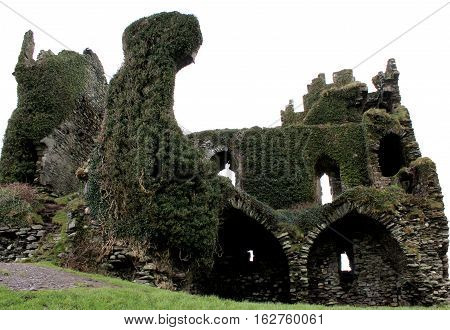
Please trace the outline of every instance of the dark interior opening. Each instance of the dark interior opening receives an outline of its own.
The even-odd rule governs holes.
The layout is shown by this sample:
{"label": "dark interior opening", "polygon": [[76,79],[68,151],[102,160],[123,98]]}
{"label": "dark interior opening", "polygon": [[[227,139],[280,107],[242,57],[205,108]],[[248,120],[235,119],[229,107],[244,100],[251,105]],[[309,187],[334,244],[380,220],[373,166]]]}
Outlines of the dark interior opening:
{"label": "dark interior opening", "polygon": [[402,145],[400,136],[390,133],[382,138],[380,142],[379,153],[379,164],[381,171],[382,175],[386,177],[390,177],[398,173],[398,172],[405,164],[405,159]]}
{"label": "dark interior opening", "polygon": [[229,150],[225,150],[217,153],[213,156],[212,155],[211,159],[215,164],[217,172],[219,172],[225,169],[226,168],[226,164],[230,164],[230,169],[233,169],[232,156],[230,151]]}
{"label": "dark interior opening", "polygon": [[316,201],[320,204],[322,204],[322,188],[320,182],[320,178],[325,174],[328,176],[330,185],[332,200],[342,193],[342,187],[340,173],[340,169],[338,163],[333,159],[325,155],[319,157],[317,161],[315,166],[316,186]]}
{"label": "dark interior opening", "polygon": [[249,217],[239,210],[232,208],[227,208],[223,214],[223,220],[219,232],[220,253],[216,258],[214,267],[207,281],[206,292],[217,296],[239,300],[268,301],[276,301],[289,302],[289,282],[288,261],[279,242],[274,235],[253,219]]}
{"label": "dark interior opening", "polygon": [[[402,288],[406,288],[405,278],[406,258],[398,243],[394,240],[389,231],[373,219],[355,214],[344,217],[331,225],[316,237],[308,256],[308,274],[310,302],[326,304],[332,301],[342,304],[381,305],[387,305],[401,302],[403,298],[402,293]],[[343,253],[347,254],[350,265],[350,270],[342,270],[341,257]]]}
{"label": "dark interior opening", "polygon": [[28,183],[33,183],[36,176],[36,175],[38,156],[37,152],[36,147],[33,142],[29,140],[25,142],[24,147],[23,153],[24,157],[25,158],[23,163],[26,168],[25,167],[22,173],[23,173],[23,177],[20,181]]}

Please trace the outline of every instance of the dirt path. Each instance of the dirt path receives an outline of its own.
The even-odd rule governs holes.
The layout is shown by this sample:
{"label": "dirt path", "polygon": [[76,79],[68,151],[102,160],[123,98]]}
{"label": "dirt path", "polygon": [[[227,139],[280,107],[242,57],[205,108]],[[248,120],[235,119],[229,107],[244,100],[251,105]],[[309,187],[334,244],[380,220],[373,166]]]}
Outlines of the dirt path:
{"label": "dirt path", "polygon": [[0,285],[15,290],[26,290],[31,291],[49,289],[61,289],[79,287],[98,287],[105,286],[105,284],[99,281],[94,280],[78,275],[61,270],[31,264],[19,263],[0,263]]}

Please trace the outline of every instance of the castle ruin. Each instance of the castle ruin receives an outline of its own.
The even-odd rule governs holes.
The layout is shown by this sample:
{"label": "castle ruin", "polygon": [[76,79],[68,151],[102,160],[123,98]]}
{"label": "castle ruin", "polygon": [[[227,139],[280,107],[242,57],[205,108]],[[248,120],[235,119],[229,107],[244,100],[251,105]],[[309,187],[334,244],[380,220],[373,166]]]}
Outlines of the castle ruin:
{"label": "castle ruin", "polygon": [[[278,127],[212,130],[183,135],[173,115],[173,95],[176,72],[192,62],[202,42],[200,29],[195,16],[173,13],[161,13],[134,22],[123,32],[125,62],[109,85],[105,102],[106,85],[100,63],[90,50],[83,55],[41,53],[37,61],[32,60],[31,33],[26,34],[18,65],[24,80],[19,80],[19,104],[9,123],[2,154],[1,169],[3,181],[32,181],[61,193],[73,192],[80,184],[61,185],[61,176],[70,177],[66,182],[74,182],[76,169],[90,159],[87,184],[84,188],[92,214],[118,237],[152,242],[156,251],[168,251],[174,266],[194,273],[188,286],[190,291],[241,300],[389,306],[442,304],[448,300],[448,224],[435,165],[429,158],[422,157],[407,109],[401,102],[398,70],[394,59],[390,59],[384,72],[379,72],[372,81],[377,91],[369,93],[366,83],[356,81],[351,69],[333,73],[333,82],[327,83],[323,73],[313,80],[303,98],[304,112],[295,112],[291,101],[281,113],[282,125]],[[66,95],[72,112],[54,119],[41,133],[28,136],[24,126],[37,126],[36,118],[46,111],[48,102],[57,109],[63,105],[52,102],[53,85],[42,83],[46,74],[45,63],[63,55],[72,57],[80,63],[74,73],[59,73],[60,78],[83,71],[82,80]],[[332,202],[323,204],[320,179],[324,174],[329,178]],[[236,186],[216,174],[228,167],[236,174]],[[37,67],[43,73],[27,80],[24,73]],[[37,85],[44,105],[34,108]],[[70,165],[58,168],[61,158]],[[133,278],[138,278],[143,270],[139,268]]]}

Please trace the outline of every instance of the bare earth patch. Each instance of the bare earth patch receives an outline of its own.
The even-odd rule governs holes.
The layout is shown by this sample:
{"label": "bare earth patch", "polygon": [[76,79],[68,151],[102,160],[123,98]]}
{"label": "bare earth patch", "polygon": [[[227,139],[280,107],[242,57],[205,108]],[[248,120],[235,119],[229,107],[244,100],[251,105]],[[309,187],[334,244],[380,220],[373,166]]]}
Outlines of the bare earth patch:
{"label": "bare earth patch", "polygon": [[0,263],[0,285],[5,286],[13,290],[22,290],[29,291],[51,289],[62,289],[80,287],[98,287],[105,286],[104,283],[75,274],[56,269],[31,264],[19,263]]}

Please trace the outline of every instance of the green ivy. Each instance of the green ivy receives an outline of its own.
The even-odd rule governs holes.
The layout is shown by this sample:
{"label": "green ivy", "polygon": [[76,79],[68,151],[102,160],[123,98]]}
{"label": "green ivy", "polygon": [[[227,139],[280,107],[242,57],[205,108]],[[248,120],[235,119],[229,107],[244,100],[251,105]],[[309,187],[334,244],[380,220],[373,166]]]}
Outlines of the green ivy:
{"label": "green ivy", "polygon": [[87,198],[94,215],[103,219],[106,225],[119,237],[138,239],[160,250],[169,250],[173,261],[187,267],[212,264],[216,245],[220,209],[223,202],[220,188],[224,181],[216,176],[209,161],[205,160],[203,154],[184,136],[175,119],[173,111],[173,97],[176,72],[192,61],[191,55],[198,50],[203,40],[197,19],[193,16],[174,12],[158,14],[138,20],[126,28],[123,36],[125,63],[111,81],[104,130],[101,135],[99,147],[95,151],[90,165]]}
{"label": "green ivy", "polygon": [[348,188],[369,183],[364,128],[359,124],[346,124],[344,125],[310,125],[264,129],[256,128],[243,131],[236,145],[237,151],[242,162],[242,168],[241,187],[251,195],[277,209],[294,207],[311,204],[315,199],[315,166],[320,156],[327,156],[335,160],[340,168],[342,185]]}
{"label": "green ivy", "polygon": [[[18,105],[9,120],[5,135],[0,163],[0,182],[32,182],[35,176],[37,156],[36,149],[42,139],[47,136],[75,109],[85,87],[88,72],[86,68],[89,64],[84,56],[72,51],[62,51],[57,55],[47,52],[31,65],[23,61],[23,49],[14,73],[18,84],[17,92],[18,96]],[[25,48],[27,39],[32,37],[31,31],[26,34],[23,48]]]}

